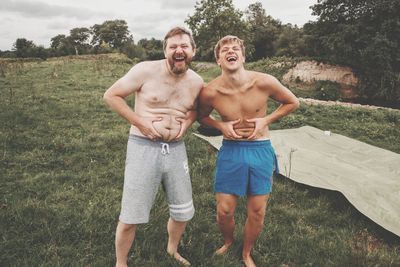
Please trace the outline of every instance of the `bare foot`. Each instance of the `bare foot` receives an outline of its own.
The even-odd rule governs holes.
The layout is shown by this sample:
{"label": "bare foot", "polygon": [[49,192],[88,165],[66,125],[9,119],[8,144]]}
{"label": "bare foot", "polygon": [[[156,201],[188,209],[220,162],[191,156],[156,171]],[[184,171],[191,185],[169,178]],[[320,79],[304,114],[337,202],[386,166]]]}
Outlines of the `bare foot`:
{"label": "bare foot", "polygon": [[256,267],[256,265],[251,256],[250,255],[246,257],[243,256],[243,263],[244,263],[246,267]]}
{"label": "bare foot", "polygon": [[191,265],[189,261],[182,257],[178,252],[170,253],[168,251],[168,253],[171,257],[175,257],[174,258],[177,262],[183,266],[189,266]]}
{"label": "bare foot", "polygon": [[232,244],[224,244],[224,245],[217,250],[216,249],[215,255],[222,255],[226,254],[226,253],[231,245]]}

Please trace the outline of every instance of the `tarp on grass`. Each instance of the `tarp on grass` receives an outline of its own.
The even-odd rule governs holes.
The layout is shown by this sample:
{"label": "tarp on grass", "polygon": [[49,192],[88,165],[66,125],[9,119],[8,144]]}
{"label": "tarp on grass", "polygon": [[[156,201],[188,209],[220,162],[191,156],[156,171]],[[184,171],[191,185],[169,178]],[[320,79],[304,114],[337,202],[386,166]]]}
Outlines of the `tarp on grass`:
{"label": "tarp on grass", "polygon": [[[339,191],[362,213],[384,228],[400,236],[400,154],[380,148],[337,134],[324,131],[308,126],[294,129],[280,130],[271,131],[271,139],[278,158],[280,173],[296,182],[320,188]],[[218,150],[222,144],[222,136],[214,136],[210,137],[198,134],[194,134],[208,142]]]}

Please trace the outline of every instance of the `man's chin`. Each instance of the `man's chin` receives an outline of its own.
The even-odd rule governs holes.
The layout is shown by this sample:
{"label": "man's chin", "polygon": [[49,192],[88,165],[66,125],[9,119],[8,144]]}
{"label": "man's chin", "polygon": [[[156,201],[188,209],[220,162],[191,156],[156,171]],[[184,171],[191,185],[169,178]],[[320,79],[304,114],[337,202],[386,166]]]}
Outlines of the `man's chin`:
{"label": "man's chin", "polygon": [[173,66],[172,68],[172,72],[175,74],[181,74],[185,73],[188,69],[189,68],[188,65],[183,66],[185,67],[179,67]]}

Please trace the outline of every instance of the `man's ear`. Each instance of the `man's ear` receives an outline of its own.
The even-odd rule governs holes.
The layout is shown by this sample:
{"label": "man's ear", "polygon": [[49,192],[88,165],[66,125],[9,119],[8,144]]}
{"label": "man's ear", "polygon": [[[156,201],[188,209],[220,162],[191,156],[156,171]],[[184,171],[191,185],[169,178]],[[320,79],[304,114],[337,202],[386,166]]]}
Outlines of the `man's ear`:
{"label": "man's ear", "polygon": [[193,57],[195,57],[196,53],[196,48],[194,48],[193,51]]}

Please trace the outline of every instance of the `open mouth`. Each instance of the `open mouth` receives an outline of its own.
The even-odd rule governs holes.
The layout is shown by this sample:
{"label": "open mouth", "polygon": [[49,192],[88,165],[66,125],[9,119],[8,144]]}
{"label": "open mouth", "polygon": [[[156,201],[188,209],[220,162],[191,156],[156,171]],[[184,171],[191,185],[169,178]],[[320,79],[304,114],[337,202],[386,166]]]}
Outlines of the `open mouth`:
{"label": "open mouth", "polygon": [[186,57],[183,55],[178,55],[180,56],[175,56],[173,57],[174,61],[179,62],[185,61]]}
{"label": "open mouth", "polygon": [[229,62],[236,62],[237,61],[237,57],[235,56],[229,56],[225,59]]}

